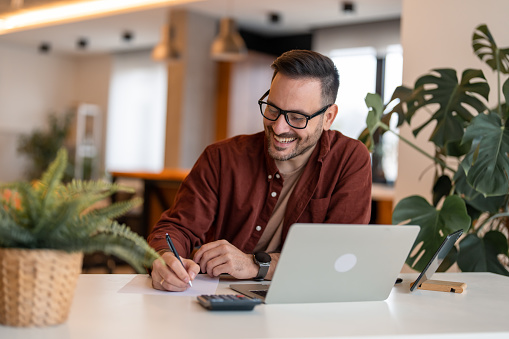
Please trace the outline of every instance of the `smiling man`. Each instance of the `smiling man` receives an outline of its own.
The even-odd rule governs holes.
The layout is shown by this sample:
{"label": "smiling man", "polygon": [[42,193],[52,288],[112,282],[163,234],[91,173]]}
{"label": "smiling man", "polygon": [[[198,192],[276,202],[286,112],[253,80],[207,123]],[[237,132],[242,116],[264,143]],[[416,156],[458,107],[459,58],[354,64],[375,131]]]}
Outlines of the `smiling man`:
{"label": "smiling man", "polygon": [[[283,53],[272,65],[274,72],[270,88],[258,101],[265,131],[252,135],[241,135],[208,146],[199,158],[178,192],[173,208],[164,212],[149,237],[149,243],[162,254],[163,262],[155,260],[152,269],[153,288],[172,291],[184,291],[200,271],[215,277],[225,273],[239,279],[271,279],[289,229],[293,223],[326,223],[365,224],[369,222],[371,201],[371,170],[369,153],[363,144],[330,129],[339,109],[335,103],[339,84],[339,77],[336,67],[328,57],[312,51],[295,50]],[[183,266],[169,250],[165,238],[166,232],[170,235],[182,259]]]}

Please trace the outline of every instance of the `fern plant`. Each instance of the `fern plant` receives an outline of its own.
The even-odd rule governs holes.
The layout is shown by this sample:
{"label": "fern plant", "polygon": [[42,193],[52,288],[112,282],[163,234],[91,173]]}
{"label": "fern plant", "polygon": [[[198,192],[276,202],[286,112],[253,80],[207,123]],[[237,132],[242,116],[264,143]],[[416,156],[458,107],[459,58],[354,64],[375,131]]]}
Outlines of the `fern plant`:
{"label": "fern plant", "polygon": [[150,267],[153,261],[160,257],[143,238],[132,231],[125,224],[120,224],[114,220],[142,202],[138,197],[127,201],[113,203],[105,207],[93,208],[97,203],[115,193],[121,191],[131,191],[128,188],[102,181],[85,181],[75,180],[63,185],[62,180],[67,164],[67,152],[62,148],[41,179],[31,183],[22,181],[0,185],[0,247],[7,248],[48,249],[88,253],[99,251],[116,256],[127,262],[138,272],[143,272],[145,267]]}

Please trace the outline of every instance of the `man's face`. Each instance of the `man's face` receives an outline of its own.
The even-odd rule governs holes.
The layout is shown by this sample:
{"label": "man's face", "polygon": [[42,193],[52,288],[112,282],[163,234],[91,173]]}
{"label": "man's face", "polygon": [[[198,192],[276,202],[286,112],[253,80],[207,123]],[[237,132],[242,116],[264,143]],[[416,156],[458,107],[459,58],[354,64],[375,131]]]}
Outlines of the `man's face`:
{"label": "man's face", "polygon": [[[280,115],[276,121],[271,121],[263,117],[265,133],[268,140],[268,152],[271,157],[278,161],[285,161],[298,157],[314,146],[318,142],[323,130],[329,129],[336,114],[334,113],[331,121],[331,111],[337,110],[336,104],[330,107],[325,114],[316,117],[308,121],[307,127],[303,129],[296,129],[290,126],[286,121],[284,116]],[[321,97],[321,84],[319,80],[307,78],[301,79],[293,79],[278,73],[272,82],[267,102],[274,105],[283,110],[288,110],[310,115],[323,108],[324,104]]]}

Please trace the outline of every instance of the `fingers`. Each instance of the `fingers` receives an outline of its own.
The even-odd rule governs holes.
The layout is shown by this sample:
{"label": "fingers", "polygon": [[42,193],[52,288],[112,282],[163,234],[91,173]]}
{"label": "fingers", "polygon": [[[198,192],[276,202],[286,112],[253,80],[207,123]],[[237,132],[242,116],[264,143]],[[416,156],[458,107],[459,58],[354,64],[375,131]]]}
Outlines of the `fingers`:
{"label": "fingers", "polygon": [[218,240],[220,241],[216,241],[208,243],[200,247],[193,257],[194,261],[199,264],[202,260],[203,255],[209,251],[220,246],[224,246],[229,244],[229,242],[225,240]]}
{"label": "fingers", "polygon": [[200,272],[200,268],[198,264],[196,264],[193,260],[189,259],[182,259],[186,270],[191,281],[194,280],[199,273]]}
{"label": "fingers", "polygon": [[229,261],[229,257],[226,255],[218,255],[213,257],[209,260],[205,260],[206,256],[203,257],[202,262],[200,266],[202,271],[212,277],[218,276],[223,273],[229,273],[230,269]]}
{"label": "fingers", "polygon": [[195,278],[199,271],[199,266],[191,260],[187,259],[183,259],[184,267],[172,253],[164,253],[162,256],[164,262],[158,260],[154,261],[152,275],[152,284],[155,289],[173,291],[185,291],[189,286],[188,282]]}
{"label": "fingers", "polygon": [[252,258],[252,255],[246,254],[225,240],[220,240],[202,246],[196,253],[194,259],[196,263],[200,265],[202,272],[206,273],[210,276],[214,277],[224,273],[230,274],[233,277],[241,279],[251,278],[257,275],[257,267]]}
{"label": "fingers", "polygon": [[227,261],[225,254],[228,253],[230,246],[234,247],[225,240],[219,240],[204,245],[195,253],[194,260],[200,266],[202,273],[207,273],[212,276],[214,267],[223,264]]}

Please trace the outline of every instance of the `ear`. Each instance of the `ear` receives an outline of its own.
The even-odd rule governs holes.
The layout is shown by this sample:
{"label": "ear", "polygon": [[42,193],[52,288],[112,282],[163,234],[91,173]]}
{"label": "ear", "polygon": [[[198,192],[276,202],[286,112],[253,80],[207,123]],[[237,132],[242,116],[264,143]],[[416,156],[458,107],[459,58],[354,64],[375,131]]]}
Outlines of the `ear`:
{"label": "ear", "polygon": [[338,112],[338,106],[335,104],[331,105],[324,114],[323,125],[323,130],[329,130]]}

